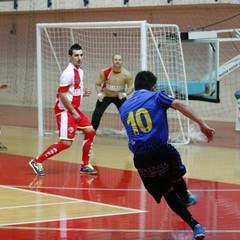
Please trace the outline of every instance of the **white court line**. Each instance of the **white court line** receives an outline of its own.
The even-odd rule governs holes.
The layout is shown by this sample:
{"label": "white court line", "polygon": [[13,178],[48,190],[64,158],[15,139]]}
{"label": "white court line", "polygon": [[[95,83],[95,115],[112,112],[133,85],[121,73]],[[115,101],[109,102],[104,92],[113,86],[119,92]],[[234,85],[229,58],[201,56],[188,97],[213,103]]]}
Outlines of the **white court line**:
{"label": "white court line", "polygon": [[[44,189],[63,190],[84,190],[103,191],[115,191],[134,192],[139,192],[146,191],[146,189],[144,188],[140,189],[122,188],[121,189],[117,188],[91,188],[65,187],[55,187],[39,186],[35,187],[31,186],[15,185],[7,185],[7,187],[18,188],[40,189]],[[240,192],[240,188],[234,189],[195,189],[189,188],[189,190],[196,192]],[[1,184],[0,187],[2,186]]]}
{"label": "white court line", "polygon": [[[55,231],[61,231],[88,232],[111,232],[138,233],[170,233],[175,232],[188,233],[192,233],[192,229],[186,230],[182,230],[184,229],[179,230],[167,229],[121,229],[102,228],[96,229],[98,228],[57,228],[43,227],[39,227],[11,226],[6,226],[5,229],[9,229],[26,230],[36,230]],[[240,229],[231,230],[225,229],[218,230],[214,229],[208,230],[210,229],[205,229],[206,233],[240,233]]]}
{"label": "white court line", "polygon": [[[0,224],[0,228],[5,228],[5,226],[28,224],[41,223],[52,222],[56,221],[71,220],[81,219],[90,218],[104,217],[109,216],[117,216],[121,215],[134,214],[138,212],[123,212],[121,213],[104,214],[92,215],[87,215],[80,217],[75,217],[55,218],[44,220],[40,220],[21,222],[12,222],[5,224]],[[35,227],[34,227],[33,229],[39,229]],[[59,230],[62,230],[62,228],[59,228]]]}
{"label": "white court line", "polygon": [[[97,205],[105,206],[124,210],[124,212],[120,213],[99,214],[95,215],[87,215],[76,217],[69,217],[63,218],[49,219],[36,221],[20,222],[13,222],[5,224],[0,224],[0,227],[11,225],[27,224],[36,223],[50,222],[54,221],[69,220],[79,219],[88,218],[102,217],[109,216],[114,216],[118,215],[131,214],[147,212],[148,211],[136,209],[118,206],[110,204],[106,204],[92,201],[87,201],[85,200],[68,197],[52,194],[39,192],[23,189],[6,186],[0,185],[0,188],[10,189],[12,190],[26,192],[31,193],[37,195],[49,196],[58,198],[66,200],[67,199],[73,201],[66,204],[81,203],[89,203]],[[28,206],[33,207],[39,207],[49,205],[65,204],[66,202],[65,201],[60,203],[59,202],[52,204],[45,204],[27,205],[8,207],[7,206],[8,209],[15,208],[23,208]],[[4,208],[0,208],[0,210],[2,209],[6,209]]]}
{"label": "white court line", "polygon": [[[128,213],[109,214],[105,214],[92,216],[88,216],[69,218],[62,218],[47,220],[36,221],[9,223],[0,225],[2,229],[35,229],[53,231],[51,230],[66,231],[81,231],[92,232],[90,231],[99,232],[129,232],[129,233],[133,232],[148,233],[181,232],[193,232],[190,230],[175,230],[143,229],[92,229],[70,228],[50,228],[32,227],[10,226],[7,225],[12,225],[29,224],[49,222],[65,220],[70,220],[88,218],[98,217],[111,216],[129,214],[133,214],[134,212],[126,212]],[[122,207],[108,204],[104,204],[96,202],[88,201],[67,197],[46,193],[37,192],[29,190],[6,186],[0,185],[0,187],[15,190],[30,192],[34,194],[46,195],[64,199],[69,199],[76,203],[81,202],[85,202],[102,205],[116,207],[116,208],[127,209],[135,212],[136,213],[142,213],[146,211],[129,208]],[[240,233],[240,229],[230,230],[226,229],[218,230],[211,229],[206,229],[206,232],[213,233]],[[193,191],[203,192],[226,191],[235,191],[239,193],[240,189],[215,189],[217,190],[211,189],[190,189]],[[123,191],[130,191],[133,189],[117,189]],[[42,206],[47,204],[38,204],[34,206]],[[66,202],[56,203],[57,204],[61,204]],[[85,189],[83,188],[75,188],[78,189]],[[101,189],[104,190],[110,190],[108,189]],[[69,189],[75,189],[74,187]],[[96,188],[95,190],[101,190]],[[25,185],[21,187],[26,187]],[[64,187],[60,189],[65,189]],[[19,207],[24,207],[23,205]],[[86,189],[90,190],[87,187]]]}
{"label": "white court line", "polygon": [[17,206],[1,207],[0,206],[0,210],[10,209],[19,208],[26,208],[39,206],[43,207],[41,206],[50,206],[57,205],[68,204],[72,204],[75,202],[57,202],[57,203],[41,204],[35,204],[29,205]]}
{"label": "white court line", "polygon": [[[24,189],[12,187],[4,185],[0,185],[0,187],[9,189],[21,191],[25,192],[29,192],[37,195],[37,194],[41,195],[50,196],[58,198],[67,199],[77,202],[83,202],[90,203],[103,206],[109,206],[114,208],[125,209],[131,211],[133,211],[139,213],[145,212],[147,211],[131,208],[123,207],[115,205],[110,204],[106,204],[92,201],[90,201],[79,199],[68,197],[58,195],[47,193],[38,192]],[[36,206],[43,206],[40,204],[36,204]]]}

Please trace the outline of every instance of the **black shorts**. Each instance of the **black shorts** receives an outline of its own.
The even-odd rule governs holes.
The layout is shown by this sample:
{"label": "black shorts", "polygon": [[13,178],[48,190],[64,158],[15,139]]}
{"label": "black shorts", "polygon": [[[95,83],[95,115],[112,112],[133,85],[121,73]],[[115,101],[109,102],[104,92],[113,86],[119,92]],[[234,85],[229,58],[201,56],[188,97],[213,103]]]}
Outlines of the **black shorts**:
{"label": "black shorts", "polygon": [[157,203],[160,203],[161,197],[169,191],[172,186],[172,182],[182,177],[186,172],[186,168],[182,163],[180,155],[176,148],[169,144],[166,145],[166,146],[154,151],[139,155],[135,154],[134,157],[134,164],[143,182],[145,187],[149,193],[153,196]]}

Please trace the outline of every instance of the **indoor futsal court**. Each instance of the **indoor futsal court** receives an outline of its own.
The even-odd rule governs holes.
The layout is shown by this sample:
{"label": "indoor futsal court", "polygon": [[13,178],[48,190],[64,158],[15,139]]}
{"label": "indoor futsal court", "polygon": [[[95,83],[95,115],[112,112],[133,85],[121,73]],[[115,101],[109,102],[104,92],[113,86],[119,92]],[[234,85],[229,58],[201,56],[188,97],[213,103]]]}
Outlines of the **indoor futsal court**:
{"label": "indoor futsal court", "polygon": [[[163,199],[159,205],[147,194],[133,166],[131,153],[127,150],[127,139],[97,136],[95,142],[91,163],[99,170],[99,175],[79,175],[79,158],[82,135],[78,136],[72,147],[54,158],[45,162],[44,166],[46,174],[44,177],[37,177],[28,165],[29,160],[44,148],[56,139],[56,136],[37,137],[36,129],[20,127],[3,126],[1,140],[9,149],[5,152],[0,153],[1,188],[0,215],[0,239],[8,240],[15,239],[19,240],[46,239],[97,239],[106,240],[110,239],[119,240],[127,239],[136,240],[185,240],[192,239],[192,232],[186,224],[170,210]],[[190,190],[199,196],[199,202],[195,205],[190,207],[190,211],[202,224],[206,229],[206,239],[230,240],[238,240],[240,236],[239,224],[240,220],[239,210],[240,190],[240,154],[239,149],[240,143],[239,132],[234,131],[234,124],[227,124],[211,123],[216,130],[215,140],[209,144],[191,144],[177,147],[182,155],[183,161],[187,168],[186,179]]]}
{"label": "indoor futsal court", "polygon": [[[104,114],[94,142],[90,162],[99,173],[95,175],[80,174],[83,134],[78,134],[71,147],[49,159],[43,163],[45,176],[37,176],[29,165],[29,161],[41,153],[52,144],[58,141],[57,127],[53,108],[61,74],[69,61],[69,46],[79,42],[85,55],[80,67],[84,70],[84,87],[92,89],[92,95],[81,103],[81,110],[91,119],[98,97],[94,87],[101,70],[111,67],[113,53],[123,54],[123,66],[135,77],[140,70],[151,70],[157,77],[157,90],[163,90],[174,97],[187,103],[216,131],[214,140],[209,144],[197,139],[199,131],[194,128],[189,128],[188,120],[172,109],[168,111],[169,133],[175,137],[171,139],[180,153],[187,172],[184,177],[191,192],[198,195],[198,204],[188,207],[193,216],[206,229],[206,240],[240,240],[240,27],[240,0],[180,0],[114,0],[78,0],[59,1],[55,0],[0,0],[0,84],[5,83],[9,86],[0,90],[0,240],[192,240],[193,232],[188,225],[170,209],[163,198],[159,204],[147,193],[133,164],[133,155],[128,149],[128,142],[116,107],[112,104]],[[113,136],[111,129],[118,131]]]}

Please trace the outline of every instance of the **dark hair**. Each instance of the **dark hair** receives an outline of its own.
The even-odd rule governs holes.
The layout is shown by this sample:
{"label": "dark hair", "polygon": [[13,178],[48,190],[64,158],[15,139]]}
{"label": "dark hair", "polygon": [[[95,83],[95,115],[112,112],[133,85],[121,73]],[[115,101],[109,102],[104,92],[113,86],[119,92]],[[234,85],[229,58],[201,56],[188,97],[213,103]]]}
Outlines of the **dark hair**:
{"label": "dark hair", "polygon": [[135,78],[135,84],[134,82],[135,90],[145,89],[150,90],[151,90],[154,85],[156,84],[157,78],[152,72],[148,71],[142,71],[138,72]]}
{"label": "dark hair", "polygon": [[73,50],[80,50],[83,48],[77,43],[73,44],[70,48],[68,52],[70,56],[71,55],[73,54]]}

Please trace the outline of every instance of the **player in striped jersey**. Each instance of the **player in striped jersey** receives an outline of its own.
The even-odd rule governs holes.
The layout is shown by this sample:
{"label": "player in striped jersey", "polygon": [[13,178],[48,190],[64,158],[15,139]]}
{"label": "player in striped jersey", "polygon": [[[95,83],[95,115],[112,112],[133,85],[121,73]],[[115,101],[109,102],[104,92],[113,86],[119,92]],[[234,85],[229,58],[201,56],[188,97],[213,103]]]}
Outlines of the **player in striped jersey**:
{"label": "player in striped jersey", "polygon": [[83,50],[79,44],[73,44],[69,50],[69,57],[70,61],[68,65],[64,70],[60,78],[60,84],[56,98],[56,103],[54,108],[59,132],[60,141],[53,144],[41,154],[30,161],[29,164],[37,175],[45,175],[42,164],[44,161],[60,152],[69,148],[75,138],[76,131],[79,130],[83,132],[84,136],[82,147],[82,162],[80,168],[80,173],[87,174],[97,174],[97,172],[89,162],[92,147],[95,134],[95,131],[86,115],[80,110],[80,107],[83,97],[90,96],[90,89],[84,87],[83,76],[83,71],[81,68],[81,64],[83,57]]}
{"label": "player in striped jersey", "polygon": [[185,221],[189,224],[194,233],[193,239],[200,240],[205,238],[205,231],[198,221],[193,218],[187,207],[197,203],[198,197],[187,189],[187,185],[183,177],[186,172],[185,166],[183,164],[179,153],[175,147],[168,143],[168,136],[169,132],[168,128],[167,109],[172,108],[179,111],[184,115],[198,124],[202,132],[207,138],[208,142],[212,141],[215,131],[211,128],[201,119],[194,112],[191,107],[183,102],[172,97],[161,91],[155,91],[157,78],[152,72],[146,71],[141,71],[136,76],[134,85],[135,91],[130,99],[125,101],[120,108],[120,113],[121,119],[126,129],[129,140],[129,149],[134,153],[134,164],[147,190],[159,204],[163,195],[169,207]]}

